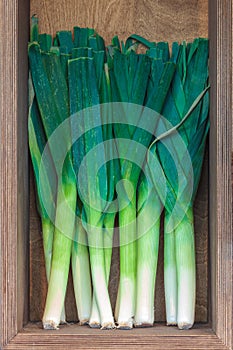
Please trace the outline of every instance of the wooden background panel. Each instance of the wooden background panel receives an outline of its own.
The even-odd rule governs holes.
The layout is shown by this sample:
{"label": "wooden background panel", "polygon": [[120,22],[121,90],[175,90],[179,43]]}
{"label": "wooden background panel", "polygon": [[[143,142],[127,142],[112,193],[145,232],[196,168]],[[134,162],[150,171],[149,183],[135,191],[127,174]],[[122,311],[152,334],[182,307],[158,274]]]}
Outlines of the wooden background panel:
{"label": "wooden background panel", "polygon": [[[71,30],[76,25],[94,27],[105,39],[109,43],[112,37],[117,34],[122,40],[133,33],[137,33],[155,41],[164,40],[171,42],[175,40],[181,41],[185,39],[189,41],[198,36],[208,37],[208,0],[130,0],[111,1],[103,0],[88,0],[84,2],[80,0],[31,0],[31,15],[36,13],[39,18],[40,31],[54,34],[58,30],[64,29]],[[196,322],[207,322],[208,288],[208,266],[207,262],[208,256],[208,160],[206,156],[200,187],[195,205],[196,248],[197,264],[197,291]],[[30,320],[41,320],[46,296],[47,285],[46,281],[41,237],[40,233],[41,229],[35,206],[34,192],[31,179],[30,230]],[[163,253],[161,249],[159,257],[155,301],[155,321],[165,321],[165,315],[163,273]],[[119,273],[119,250],[114,249],[110,283],[110,293],[113,306],[115,302]],[[70,279],[67,295],[66,306],[68,320],[77,320],[77,315],[75,308],[72,284]],[[163,243],[161,238],[161,248]]]}
{"label": "wooden background panel", "polygon": [[78,0],[31,0],[31,14],[37,14],[40,19],[40,27],[42,32],[47,32],[53,34],[62,29],[67,30],[71,30],[73,26],[77,25],[87,27],[93,27],[109,42],[113,36],[118,34],[122,39],[133,33],[144,35],[149,39],[174,41],[191,40],[196,36],[208,36],[208,0],[127,0],[88,0],[84,1]]}

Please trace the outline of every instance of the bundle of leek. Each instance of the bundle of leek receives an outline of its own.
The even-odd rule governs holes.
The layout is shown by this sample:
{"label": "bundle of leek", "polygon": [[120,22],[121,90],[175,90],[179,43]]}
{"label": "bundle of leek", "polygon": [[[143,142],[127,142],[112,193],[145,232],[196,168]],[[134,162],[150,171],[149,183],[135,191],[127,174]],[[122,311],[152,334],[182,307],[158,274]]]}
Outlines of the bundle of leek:
{"label": "bundle of leek", "polygon": [[[137,287],[136,310],[134,322],[134,327],[145,327],[152,326],[154,322],[154,298],[156,275],[159,246],[160,224],[160,215],[162,211],[162,203],[154,186],[147,163],[144,165],[138,189],[137,222],[138,253],[137,260]],[[164,42],[160,42],[151,46],[147,53],[152,60],[150,79],[148,87],[148,100],[146,104],[150,109],[147,113],[149,117],[151,114],[150,125],[153,120],[156,125],[156,130],[159,119],[159,113],[162,109],[172,80],[175,69],[174,59],[173,54],[170,58],[168,43]],[[156,181],[160,181],[161,192],[166,184],[161,181],[161,176],[157,172]],[[151,99],[152,92],[156,93],[156,98]]]}
{"label": "bundle of leek", "polygon": [[[110,302],[106,303],[101,294],[104,290],[106,299],[109,299],[107,287],[110,270],[112,249],[111,244],[116,210],[111,206],[111,210],[107,210],[101,207],[104,197],[107,203],[111,203],[114,196],[115,190],[113,163],[111,154],[114,148],[114,143],[111,143],[111,147],[105,148],[102,141],[112,138],[112,129],[110,125],[102,129],[99,102],[109,102],[111,97],[107,67],[103,65],[105,56],[103,39],[91,29],[75,27],[74,41],[73,42],[71,32],[58,32],[52,47],[52,37],[46,34],[39,35],[37,19],[33,17],[31,42],[29,46],[29,58],[34,90],[40,107],[36,116],[37,122],[41,119],[47,132],[46,140],[51,136],[52,140],[59,143],[59,150],[56,154],[55,146],[49,139],[49,148],[53,146],[50,152],[58,172],[57,177],[61,183],[60,168],[63,159],[59,153],[62,140],[64,144],[64,152],[68,150],[65,162],[65,170],[71,174],[64,178],[77,186],[84,205],[78,200],[76,206],[76,191],[72,188],[72,192],[64,195],[72,194],[72,217],[67,216],[68,225],[74,225],[74,233],[65,231],[63,233],[74,240],[72,252],[72,264],[74,287],[80,323],[84,324],[92,318],[95,326],[101,323],[104,328],[114,327]],[[44,318],[44,328],[56,328],[59,323],[56,318],[59,312],[60,302],[55,312],[51,301],[52,289],[49,288]],[[60,256],[65,255],[64,268],[61,272],[65,277],[61,289],[61,299],[64,299],[67,281],[68,257],[70,253],[70,244],[66,254],[60,246]],[[89,255],[87,245],[89,244],[94,289],[92,310],[92,317],[90,315],[91,309],[91,289],[89,269]],[[64,202],[64,212],[56,215],[55,227],[61,228],[63,218],[69,211]],[[84,119],[76,113],[86,107],[91,107],[96,104],[98,110],[88,112]],[[53,260],[55,260],[54,255],[59,253],[58,245],[50,234],[50,250],[53,243]],[[110,162],[101,169],[97,179],[94,178],[98,171],[99,164],[105,164],[105,151]],[[72,141],[70,137],[69,123],[60,123],[68,117],[70,112],[72,114],[71,121]],[[86,131],[75,141],[77,121],[79,129],[78,136],[81,129]],[[75,182],[81,168],[81,185]],[[99,157],[97,159],[95,147],[100,144],[102,148],[98,150]],[[56,287],[53,287],[53,298],[56,303]],[[87,157],[89,150],[94,150],[91,159]],[[100,278],[102,273],[103,283],[97,283],[97,277]],[[88,243],[86,237],[83,226],[88,230]],[[71,163],[71,155],[69,149],[73,143],[72,152],[73,158]],[[37,128],[36,132],[39,137],[42,129]],[[69,99],[67,81],[69,85],[70,91]],[[93,133],[94,124],[98,125]],[[94,186],[90,187],[91,178]],[[49,312],[51,320],[47,320]],[[107,234],[103,235],[103,228]],[[74,176],[73,167],[77,176]],[[83,74],[78,74],[80,69]],[[53,130],[57,135],[52,135]],[[32,160],[34,156],[32,148]],[[63,237],[63,241],[69,242]],[[99,187],[99,192],[95,190]],[[96,273],[100,270],[101,274]]]}
{"label": "bundle of leek", "polygon": [[[112,126],[105,121],[104,110],[100,106],[101,102],[110,102],[111,97],[109,85],[108,72],[107,68],[104,62],[105,58],[104,43],[101,37],[96,33],[89,37],[85,35],[88,40],[85,44],[90,48],[72,48],[72,58],[68,62],[68,77],[70,93],[70,104],[72,132],[74,145],[73,146],[73,157],[75,170],[76,174],[79,194],[83,204],[82,219],[87,232],[92,276],[93,292],[93,297],[92,310],[89,323],[91,327],[111,328],[115,327],[108,291],[108,282],[110,270],[112,248],[111,243],[113,235],[114,220],[116,211],[109,211],[108,205],[113,199],[115,190],[114,183],[114,165],[111,159],[113,143],[108,147],[105,146],[105,142],[112,139]],[[84,132],[78,139],[77,135],[80,134],[80,128]],[[105,160],[110,158],[110,163]]]}
{"label": "bundle of leek", "polygon": [[[120,244],[120,280],[116,305],[115,316],[118,328],[129,329],[133,327],[150,326],[154,324],[154,292],[159,244],[160,216],[163,206],[165,207],[165,259],[164,266],[167,324],[178,324],[179,328],[188,328],[192,326],[194,318],[195,284],[195,260],[192,209],[200,175],[206,137],[208,130],[208,105],[207,80],[208,40],[197,39],[190,45],[174,43],[170,56],[168,43],[152,43],[134,34],[121,44],[116,36],[106,50],[104,41],[93,29],[74,27],[74,40],[70,31],[58,31],[52,46],[52,36],[45,34],[39,36],[37,20],[33,18],[29,56],[31,75],[31,93],[29,123],[29,142],[38,195],[38,208],[41,215],[47,278],[49,283],[43,322],[44,328],[56,328],[65,318],[63,310],[70,260],[71,258],[76,303],[81,324],[89,323],[90,327],[115,328],[114,320],[108,290],[115,216],[119,206]],[[139,43],[149,48],[146,54],[137,54]]]}
{"label": "bundle of leek", "polygon": [[208,39],[195,39],[192,44],[183,44],[179,46],[175,43],[173,47],[173,53],[176,58],[176,70],[163,111],[163,118],[157,131],[158,138],[151,144],[151,151],[158,161],[157,167],[151,166],[150,159],[148,163],[151,171],[154,184],[158,194],[162,193],[158,179],[158,175],[163,178],[167,188],[166,196],[160,195],[160,199],[165,207],[164,238],[164,269],[165,291],[167,325],[173,325],[178,324],[179,329],[187,329],[193,326],[195,307],[195,259],[193,213],[193,205],[200,177],[207,133],[209,128],[208,111],[209,105],[208,86]]}
{"label": "bundle of leek", "polygon": [[[80,114],[81,110],[99,104],[99,96],[97,91],[102,79],[103,66],[104,62],[104,41],[93,29],[74,27],[74,41],[71,32],[63,31],[57,33],[57,43],[60,47],[64,73],[68,82],[70,91],[69,102],[70,105],[73,164],[77,180],[79,175],[80,166],[88,151],[95,147],[101,139],[101,127],[95,137],[91,141],[90,130],[93,121],[88,113]],[[82,188],[82,192],[84,192],[84,206],[81,200],[79,201],[80,209],[77,205],[77,234],[74,242],[72,254],[72,266],[74,287],[77,307],[81,325],[87,322],[91,325],[100,325],[100,320],[99,313],[96,306],[95,293],[93,293],[93,302],[91,301],[90,294],[91,289],[90,282],[90,278],[88,277],[88,282],[85,286],[85,277],[89,275],[89,253],[87,246],[90,241],[90,234],[88,236],[88,241],[83,226],[90,233],[91,226],[83,225],[83,219],[85,216],[89,220],[86,211],[90,209],[94,202],[93,198],[89,197],[88,180],[96,169],[96,167],[90,167],[91,162],[89,160],[89,168],[82,167],[83,172],[82,177],[84,180]],[[77,189],[82,199],[83,193],[80,192],[80,187],[77,181]],[[102,212],[100,210],[99,215],[102,221]],[[80,260],[80,252],[82,256],[82,263]],[[94,118],[96,123],[99,118]],[[96,113],[100,118],[100,113]],[[87,135],[83,130],[87,130]],[[97,197],[101,193],[96,193]],[[94,312],[97,316],[92,316]],[[87,142],[89,136],[90,142]],[[86,202],[85,198],[89,198]],[[99,163],[96,163],[97,168]],[[87,206],[88,200],[90,202]],[[79,131],[82,130],[83,134]]]}
{"label": "bundle of leek", "polygon": [[[121,52],[119,42],[115,37],[112,45],[109,49],[109,56],[113,56],[110,62],[110,78],[112,89],[114,102],[121,102],[119,108],[122,114],[122,123],[118,123],[114,124],[114,131],[117,143],[118,154],[120,161],[120,167],[122,186],[118,194],[119,208],[120,242],[120,279],[115,314],[118,325],[118,328],[129,329],[133,327],[133,319],[135,315],[136,299],[138,294],[138,307],[143,300],[142,285],[140,285],[143,272],[143,268],[138,267],[138,276],[137,273],[137,261],[139,266],[143,259],[140,250],[144,240],[140,240],[138,258],[137,253],[136,197],[138,182],[141,171],[146,155],[146,151],[151,141],[156,124],[156,118],[150,121],[151,132],[144,130],[143,126],[148,121],[148,115],[142,106],[153,107],[157,113],[161,112],[172,78],[176,66],[171,62],[165,60],[164,64],[161,58],[157,56],[160,51],[155,44],[148,41],[136,35],[127,39],[125,46],[123,44]],[[153,53],[146,55],[136,53],[137,42],[149,47]],[[130,140],[127,146],[123,139]],[[140,281],[137,288],[137,278]]]}

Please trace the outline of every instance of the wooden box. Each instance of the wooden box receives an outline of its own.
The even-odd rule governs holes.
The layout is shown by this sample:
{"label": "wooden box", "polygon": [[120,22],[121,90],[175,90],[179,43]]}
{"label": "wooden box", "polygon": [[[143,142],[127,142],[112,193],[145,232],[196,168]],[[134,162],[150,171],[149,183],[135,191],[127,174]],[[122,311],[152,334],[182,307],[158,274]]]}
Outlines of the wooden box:
{"label": "wooden box", "polygon": [[[0,104],[1,138],[0,181],[0,233],[1,237],[0,254],[0,349],[7,349],[80,349],[114,349],[134,349],[140,347],[144,349],[233,349],[233,259],[231,167],[232,141],[232,0],[124,0],[114,1],[48,0],[0,0]],[[135,32],[153,40],[192,40],[196,35],[209,36],[210,42],[211,125],[208,155],[204,166],[205,174],[202,178],[202,186],[197,204],[196,212],[204,210],[208,215],[203,224],[199,224],[199,247],[198,288],[204,292],[198,294],[197,307],[197,323],[191,331],[179,331],[175,328],[169,328],[158,322],[154,328],[128,331],[99,331],[73,325],[64,327],[58,331],[43,331],[41,327],[31,321],[37,320],[41,312],[46,288],[44,275],[38,219],[34,204],[33,192],[29,187],[31,177],[27,141],[27,79],[28,75],[27,46],[29,35],[29,17],[35,13],[39,16],[41,29],[53,34],[61,28],[71,30],[74,25],[93,26],[109,41],[114,34],[118,34],[123,39]],[[163,321],[163,307],[159,306],[156,321]],[[201,236],[201,229],[208,225],[208,229]],[[157,299],[159,304],[162,291],[158,291]],[[208,185],[209,191],[204,189]]]}

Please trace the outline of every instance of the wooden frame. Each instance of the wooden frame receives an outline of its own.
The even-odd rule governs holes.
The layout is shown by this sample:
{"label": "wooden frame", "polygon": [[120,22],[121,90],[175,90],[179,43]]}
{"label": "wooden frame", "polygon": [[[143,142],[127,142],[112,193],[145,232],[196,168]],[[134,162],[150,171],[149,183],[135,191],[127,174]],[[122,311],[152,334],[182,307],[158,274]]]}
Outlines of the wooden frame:
{"label": "wooden frame", "polygon": [[210,325],[197,327],[188,332],[182,332],[175,329],[158,326],[149,330],[140,330],[129,332],[97,332],[90,329],[70,326],[55,332],[44,332],[35,325],[26,325],[28,320],[28,278],[28,253],[27,249],[28,235],[28,172],[27,129],[27,56],[28,26],[29,10],[29,1],[15,0],[0,0],[0,56],[0,103],[1,137],[0,180],[0,232],[1,236],[0,253],[0,349],[65,349],[72,346],[73,349],[83,349],[87,348],[106,349],[115,348],[134,349],[138,347],[145,349],[233,349],[233,271],[232,200],[231,165],[232,139],[232,0],[209,0],[210,73],[211,97],[210,168],[210,236],[211,290]]}

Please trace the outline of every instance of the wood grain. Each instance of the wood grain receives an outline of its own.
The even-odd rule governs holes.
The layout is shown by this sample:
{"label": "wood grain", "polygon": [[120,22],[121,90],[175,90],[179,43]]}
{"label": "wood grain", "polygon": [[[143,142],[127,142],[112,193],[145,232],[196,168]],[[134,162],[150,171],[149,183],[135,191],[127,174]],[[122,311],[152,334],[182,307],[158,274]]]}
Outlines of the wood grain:
{"label": "wood grain", "polygon": [[[17,106],[16,102],[17,96],[17,84],[15,79],[17,74],[17,65],[15,68],[15,60],[17,56],[17,39],[13,34],[16,30],[15,23],[13,29],[10,23],[14,19],[17,8],[12,4],[4,7],[1,1],[1,13],[3,13],[3,20],[0,27],[2,39],[4,36],[4,30],[8,31],[10,35],[7,42],[3,44],[3,39],[0,43],[1,56],[0,67],[1,77],[0,81],[1,87],[0,91],[1,145],[0,171],[1,175],[0,180],[0,192],[1,232],[14,233],[17,231],[17,216],[11,217],[11,213],[17,210],[17,194],[14,192],[17,187],[17,144],[15,141],[17,138],[17,131],[16,114]],[[3,327],[1,335],[1,343],[14,336],[17,332],[17,327],[15,315],[15,311],[17,307],[16,287],[16,260],[14,256],[17,249],[16,240],[16,235],[7,235],[1,234],[1,243],[0,247],[1,251],[1,262],[0,266],[1,270],[1,294],[2,300],[0,306],[0,311],[1,323]],[[6,60],[11,60],[11,64],[6,65]],[[12,285],[8,283],[12,276]],[[10,288],[13,288],[14,293],[10,293]],[[7,177],[12,172],[13,176]],[[6,103],[2,102],[6,99]],[[15,101],[13,104],[9,102]],[[6,123],[7,119],[10,122]]]}
{"label": "wood grain", "polygon": [[201,36],[206,37],[208,32],[208,0],[171,0],[110,0],[87,0],[84,2],[80,0],[31,0],[31,14],[37,14],[40,19],[40,28],[42,32],[50,33],[54,35],[59,29],[72,30],[73,26],[77,25],[85,27],[93,27],[109,42],[114,35],[118,34],[121,39],[124,39],[131,34],[136,32],[141,35],[145,35],[149,39],[158,41],[162,40],[173,41],[193,40],[194,37]]}
{"label": "wood grain", "polygon": [[[8,1],[0,0],[0,7],[0,110],[1,140],[0,157],[0,241],[0,334],[0,347],[15,335],[27,319],[28,297],[27,299],[28,287],[27,243],[28,239],[28,173],[27,119],[27,49],[29,4],[25,2],[19,10],[18,1]],[[22,21],[21,11],[27,17]]]}
{"label": "wood grain", "polygon": [[210,328],[201,326],[193,329],[187,332],[182,332],[173,327],[169,328],[165,326],[158,326],[148,329],[135,329],[127,332],[118,330],[107,331],[95,330],[85,327],[81,327],[76,325],[72,325],[68,327],[61,327],[58,333],[53,331],[43,332],[41,328],[41,324],[36,325],[30,325],[21,333],[5,348],[7,350],[16,349],[28,350],[34,349],[43,350],[47,349],[56,350],[68,349],[72,346],[72,349],[121,349],[123,350],[140,348],[144,350],[148,349],[159,350],[202,350],[207,349],[207,343],[209,349],[222,350],[226,348],[217,337]]}
{"label": "wood grain", "polygon": [[210,57],[211,57],[210,64],[211,104],[210,116],[211,120],[210,141],[210,204],[210,238],[211,254],[212,316],[213,328],[217,334],[230,349],[233,345],[233,317],[232,313],[233,307],[233,253],[232,212],[231,166],[232,142],[232,12],[232,1],[222,0],[214,0],[209,3],[209,30],[211,34]]}
{"label": "wood grain", "polygon": [[[31,0],[31,14],[38,14],[40,31],[54,34],[59,30],[63,29],[72,30],[74,25],[94,27],[109,43],[113,36],[117,34],[123,39],[135,32],[155,41],[165,40],[171,42],[176,40],[181,41],[185,40],[189,41],[198,36],[208,37],[208,0],[190,1],[179,0],[175,1],[165,0],[113,1],[89,1],[55,0]],[[196,255],[197,261],[197,287],[196,322],[207,322],[208,316],[208,200],[208,162],[206,158],[199,192],[195,204]],[[46,295],[46,284],[40,227],[38,215],[35,211],[35,200],[33,190],[31,188],[30,229],[30,255],[31,259],[30,270],[30,319],[35,322],[42,318]],[[155,297],[155,321],[165,321],[165,311],[163,269],[163,240],[161,236],[160,250]],[[119,275],[119,257],[117,249],[114,249],[113,259],[109,289],[113,308],[115,304]],[[77,313],[75,308],[72,282],[69,281],[66,303],[68,321],[77,321]]]}

